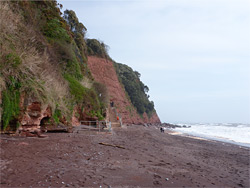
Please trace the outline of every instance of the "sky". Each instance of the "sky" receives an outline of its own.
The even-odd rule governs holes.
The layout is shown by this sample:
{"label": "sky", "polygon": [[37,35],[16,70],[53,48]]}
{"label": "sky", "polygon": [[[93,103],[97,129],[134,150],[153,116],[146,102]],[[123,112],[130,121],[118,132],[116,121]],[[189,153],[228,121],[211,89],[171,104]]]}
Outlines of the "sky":
{"label": "sky", "polygon": [[84,0],[72,1],[60,0],[59,3],[63,4],[63,10],[68,9],[75,11],[79,19],[87,29],[87,38],[96,38],[108,45],[110,57],[117,62],[129,65],[135,70],[141,73],[141,79],[149,88],[150,100],[154,101],[156,110],[162,122],[175,123],[250,123],[250,0],[244,0]]}

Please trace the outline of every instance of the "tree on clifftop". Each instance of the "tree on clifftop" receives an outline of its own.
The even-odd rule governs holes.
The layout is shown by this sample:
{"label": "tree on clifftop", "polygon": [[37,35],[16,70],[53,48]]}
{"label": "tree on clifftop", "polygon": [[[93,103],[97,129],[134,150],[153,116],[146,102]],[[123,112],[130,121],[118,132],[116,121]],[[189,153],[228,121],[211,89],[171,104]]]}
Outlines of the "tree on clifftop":
{"label": "tree on clifftop", "polygon": [[73,36],[77,46],[78,47],[80,51],[83,56],[87,54],[87,47],[84,39],[87,31],[86,27],[80,22],[79,21],[74,11],[72,10],[66,10],[64,11],[64,15],[63,17],[68,24],[71,32],[72,32]]}
{"label": "tree on clifftop", "polygon": [[109,58],[108,52],[108,48],[109,48],[107,45],[100,41],[96,39],[87,39],[87,43],[88,51],[88,55],[94,55],[99,57],[108,58]]}
{"label": "tree on clifftop", "polygon": [[150,116],[154,110],[154,105],[153,101],[149,101],[149,95],[147,94],[149,90],[148,86],[144,85],[142,81],[140,80],[140,76],[141,76],[139,72],[135,71],[130,67],[126,65],[118,63],[114,63],[119,79],[122,83],[132,103],[136,108],[138,113],[142,115],[145,112]]}
{"label": "tree on clifftop", "polygon": [[80,22],[79,21],[74,11],[72,10],[66,10],[65,9],[63,18],[65,19],[69,26],[71,31],[76,34],[78,33],[82,35],[84,37],[87,30],[85,26]]}

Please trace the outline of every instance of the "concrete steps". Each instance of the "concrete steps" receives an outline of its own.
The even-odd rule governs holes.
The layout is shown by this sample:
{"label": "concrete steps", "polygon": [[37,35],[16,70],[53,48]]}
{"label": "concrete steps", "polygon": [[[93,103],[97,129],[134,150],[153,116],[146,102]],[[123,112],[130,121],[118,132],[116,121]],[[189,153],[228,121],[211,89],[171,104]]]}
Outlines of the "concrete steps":
{"label": "concrete steps", "polygon": [[111,122],[111,124],[112,128],[119,127],[121,127],[120,122]]}
{"label": "concrete steps", "polygon": [[117,116],[115,107],[111,108],[110,106],[109,110],[110,116],[109,117],[109,121],[111,121],[111,124],[112,128],[117,127],[121,127],[120,121],[118,119],[117,121]]}

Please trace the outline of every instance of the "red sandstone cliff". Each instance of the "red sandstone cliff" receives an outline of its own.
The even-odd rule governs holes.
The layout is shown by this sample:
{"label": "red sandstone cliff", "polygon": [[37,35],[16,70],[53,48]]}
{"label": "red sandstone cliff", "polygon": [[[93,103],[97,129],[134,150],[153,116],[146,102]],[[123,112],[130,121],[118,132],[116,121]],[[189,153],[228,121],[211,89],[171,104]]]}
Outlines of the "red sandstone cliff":
{"label": "red sandstone cliff", "polygon": [[127,97],[124,89],[121,85],[119,81],[114,67],[112,62],[103,58],[93,57],[95,56],[89,56],[88,59],[88,66],[95,80],[107,86],[108,92],[110,96],[110,100],[113,101],[118,113],[122,116],[122,119],[123,123],[127,124],[134,123],[132,124],[153,123],[160,123],[160,120],[157,114],[158,113],[154,113],[150,119],[145,112],[143,115],[143,119],[136,111],[136,110],[131,103]]}

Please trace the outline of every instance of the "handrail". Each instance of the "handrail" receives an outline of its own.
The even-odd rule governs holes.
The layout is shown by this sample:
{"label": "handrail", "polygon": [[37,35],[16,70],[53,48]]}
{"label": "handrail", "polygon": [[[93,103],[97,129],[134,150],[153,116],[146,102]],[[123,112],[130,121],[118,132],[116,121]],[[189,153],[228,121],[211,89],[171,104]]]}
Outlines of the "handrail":
{"label": "handrail", "polygon": [[[81,125],[84,126],[88,126],[90,130],[90,127],[95,126],[99,129],[99,133],[101,129],[108,128],[109,131],[111,131],[112,125],[111,127],[111,122],[104,121],[80,121],[80,127]],[[93,124],[90,124],[94,122],[95,124],[96,125],[91,125]],[[87,122],[88,124],[85,123]]]}
{"label": "handrail", "polygon": [[119,122],[122,127],[122,119],[121,115],[117,112],[116,107],[112,107],[111,110],[112,108],[115,112],[116,117],[119,117]]}

